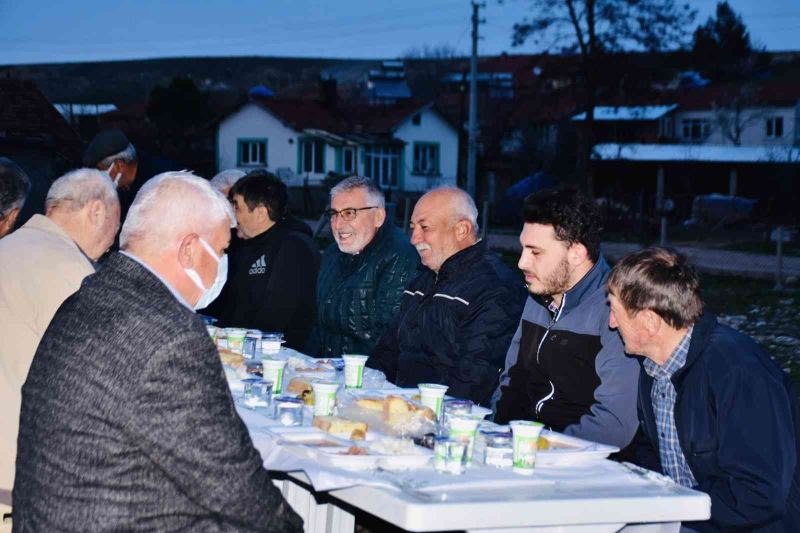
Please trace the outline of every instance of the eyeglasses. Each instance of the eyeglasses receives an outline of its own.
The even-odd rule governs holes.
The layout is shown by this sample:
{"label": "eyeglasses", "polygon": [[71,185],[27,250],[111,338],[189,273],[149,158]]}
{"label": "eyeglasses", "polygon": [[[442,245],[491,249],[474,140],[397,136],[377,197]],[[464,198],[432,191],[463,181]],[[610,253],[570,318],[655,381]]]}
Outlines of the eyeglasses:
{"label": "eyeglasses", "polygon": [[343,209],[339,211],[332,209],[327,209],[326,214],[332,222],[337,216],[341,216],[342,220],[347,221],[351,221],[355,219],[359,211],[373,209],[378,208],[378,206],[367,206],[369,207],[353,208],[349,208]]}

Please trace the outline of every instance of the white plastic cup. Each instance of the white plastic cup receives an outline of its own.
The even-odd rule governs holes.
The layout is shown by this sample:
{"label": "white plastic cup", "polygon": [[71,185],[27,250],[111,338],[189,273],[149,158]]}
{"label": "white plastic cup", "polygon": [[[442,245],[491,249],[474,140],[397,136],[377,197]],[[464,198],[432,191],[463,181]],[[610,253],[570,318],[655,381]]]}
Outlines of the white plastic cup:
{"label": "white plastic cup", "polygon": [[245,329],[232,328],[226,329],[227,337],[227,349],[239,354],[243,354],[244,342],[247,332]]}
{"label": "white plastic cup", "polygon": [[481,420],[477,418],[466,416],[458,416],[454,415],[449,417],[449,435],[450,439],[455,439],[467,442],[467,447],[465,461],[466,466],[471,464],[475,438],[477,433],[477,430]]}
{"label": "white plastic cup", "polygon": [[286,360],[277,360],[266,358],[262,358],[262,368],[263,380],[273,381],[273,394],[277,395],[282,393],[282,388],[284,371],[286,364]]}
{"label": "white plastic cup", "polygon": [[313,412],[314,416],[329,416],[333,414],[336,400],[336,394],[340,385],[334,382],[318,380],[313,380],[312,386],[314,397],[314,407]]}
{"label": "white plastic cup", "polygon": [[527,475],[532,475],[534,471],[536,455],[538,448],[538,439],[543,428],[543,424],[536,422],[520,420],[516,420],[509,423],[513,437],[513,471],[520,474]]}
{"label": "white plastic cup", "polygon": [[423,383],[417,385],[420,392],[420,402],[425,406],[431,408],[434,412],[437,419],[441,419],[444,397],[447,390],[448,390],[448,386],[437,384]]}
{"label": "white plastic cup", "polygon": [[365,355],[344,354],[342,358],[344,362],[345,386],[348,389],[359,389],[363,388],[363,377],[365,365],[369,357]]}
{"label": "white plastic cup", "polygon": [[274,354],[280,351],[283,340],[283,334],[275,332],[267,332],[262,335],[261,348],[262,353],[269,354]]}

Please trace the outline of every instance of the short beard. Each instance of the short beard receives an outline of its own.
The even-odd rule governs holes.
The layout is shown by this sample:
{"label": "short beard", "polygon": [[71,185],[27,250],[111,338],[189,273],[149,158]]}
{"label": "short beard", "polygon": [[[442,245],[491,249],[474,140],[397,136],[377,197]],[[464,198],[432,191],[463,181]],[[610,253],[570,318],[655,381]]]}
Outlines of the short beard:
{"label": "short beard", "polygon": [[533,290],[529,284],[529,289],[532,294],[543,296],[552,296],[556,294],[564,294],[570,287],[570,277],[571,271],[569,263],[565,256],[550,275],[545,279],[541,279],[543,287],[539,290]]}

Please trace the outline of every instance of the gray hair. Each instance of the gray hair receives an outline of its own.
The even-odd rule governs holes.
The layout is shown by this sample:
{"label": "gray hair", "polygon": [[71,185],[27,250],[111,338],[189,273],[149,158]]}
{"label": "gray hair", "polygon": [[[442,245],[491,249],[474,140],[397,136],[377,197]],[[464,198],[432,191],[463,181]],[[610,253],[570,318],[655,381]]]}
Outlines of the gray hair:
{"label": "gray hair", "polygon": [[467,220],[472,226],[474,235],[477,237],[479,231],[478,218],[478,210],[472,197],[465,191],[457,187],[447,186],[440,186],[429,192],[437,192],[446,193],[452,195],[453,200],[450,204],[451,214],[451,222],[454,224],[462,220]]}
{"label": "gray hair", "polygon": [[348,191],[360,188],[365,189],[368,197],[374,205],[381,208],[385,208],[385,198],[383,193],[373,180],[364,176],[353,175],[343,180],[334,186],[329,193],[332,200],[337,194]]}
{"label": "gray hair", "polygon": [[7,216],[13,209],[21,209],[31,189],[31,184],[29,179],[25,172],[13,161],[4,157],[0,157],[0,218]]}
{"label": "gray hair", "polygon": [[230,189],[237,181],[246,175],[246,172],[236,169],[229,169],[221,171],[210,180],[210,184],[217,190],[221,192],[226,189]]}
{"label": "gray hair", "polygon": [[45,211],[49,212],[53,209],[62,207],[71,210],[80,210],[90,202],[100,200],[108,206],[119,202],[117,191],[113,183],[106,173],[96,169],[82,168],[67,173],[53,182],[47,194],[45,201]]}
{"label": "gray hair", "polygon": [[206,180],[188,171],[162,173],[147,181],[141,188],[129,210],[120,234],[120,245],[122,249],[128,249],[133,246],[144,249],[148,252],[157,254],[167,250],[186,235],[193,232],[208,236],[222,221],[227,221],[232,229],[236,224],[236,219],[229,201]]}
{"label": "gray hair", "polygon": [[122,151],[116,154],[111,155],[105,158],[98,163],[98,167],[108,169],[115,161],[120,160],[129,164],[137,161],[137,153],[133,144],[128,144],[128,146]]}

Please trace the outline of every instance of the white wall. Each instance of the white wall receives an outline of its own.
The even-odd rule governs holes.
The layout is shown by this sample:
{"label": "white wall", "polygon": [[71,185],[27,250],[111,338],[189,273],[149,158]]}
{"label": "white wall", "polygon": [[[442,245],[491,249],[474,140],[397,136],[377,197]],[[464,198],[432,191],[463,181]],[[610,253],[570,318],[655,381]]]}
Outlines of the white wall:
{"label": "white wall", "polygon": [[[766,107],[744,109],[740,114],[739,123],[744,125],[741,137],[741,146],[776,145],[793,145],[795,137],[795,107]],[[711,145],[732,145],[730,138],[723,135],[720,127],[719,114],[711,110],[702,110],[698,111],[678,111],[675,116],[675,134],[678,141],[682,143],[693,143]],[[711,126],[711,135],[705,139],[694,141],[683,137],[683,119],[705,119],[709,121]],[[783,135],[777,138],[766,136],[766,118],[783,117]],[[734,119],[732,114],[728,113],[729,118]]]}
{"label": "white wall", "polygon": [[410,117],[398,127],[395,133],[396,137],[406,142],[405,150],[404,189],[410,191],[422,191],[427,190],[429,178],[425,176],[413,176],[413,142],[432,142],[439,143],[440,149],[440,174],[437,185],[456,185],[458,158],[458,132],[434,111],[427,109],[421,111],[421,120],[420,125],[414,125]]}
{"label": "white wall", "polygon": [[274,116],[255,104],[250,103],[244,106],[237,112],[224,119],[219,125],[217,141],[217,167],[218,171],[235,168],[246,171],[257,167],[237,167],[237,138],[267,138],[267,168],[274,172],[277,168],[288,167],[296,172],[297,160],[297,132],[286,126]]}

